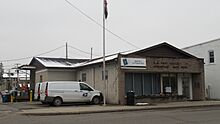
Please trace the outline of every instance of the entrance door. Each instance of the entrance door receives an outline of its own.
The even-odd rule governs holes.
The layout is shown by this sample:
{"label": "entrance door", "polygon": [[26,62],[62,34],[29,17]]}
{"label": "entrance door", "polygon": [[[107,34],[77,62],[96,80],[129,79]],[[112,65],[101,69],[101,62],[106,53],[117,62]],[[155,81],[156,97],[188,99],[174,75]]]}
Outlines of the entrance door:
{"label": "entrance door", "polygon": [[182,77],[182,84],[183,92],[183,96],[184,96],[188,99],[190,99],[190,78],[188,77]]}
{"label": "entrance door", "polygon": [[168,76],[164,76],[162,77],[163,89],[163,93],[168,94],[166,93],[171,93],[171,84]]}
{"label": "entrance door", "polygon": [[163,93],[168,94],[177,94],[177,78],[176,74],[163,74],[162,77]]}

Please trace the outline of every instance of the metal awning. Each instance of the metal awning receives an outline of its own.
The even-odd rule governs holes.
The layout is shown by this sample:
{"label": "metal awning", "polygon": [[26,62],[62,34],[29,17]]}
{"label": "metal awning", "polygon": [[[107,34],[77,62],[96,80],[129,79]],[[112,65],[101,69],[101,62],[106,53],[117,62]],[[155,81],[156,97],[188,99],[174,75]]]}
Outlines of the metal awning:
{"label": "metal awning", "polygon": [[37,68],[35,66],[25,65],[21,65],[23,66],[19,66],[18,68],[24,70],[35,70]]}

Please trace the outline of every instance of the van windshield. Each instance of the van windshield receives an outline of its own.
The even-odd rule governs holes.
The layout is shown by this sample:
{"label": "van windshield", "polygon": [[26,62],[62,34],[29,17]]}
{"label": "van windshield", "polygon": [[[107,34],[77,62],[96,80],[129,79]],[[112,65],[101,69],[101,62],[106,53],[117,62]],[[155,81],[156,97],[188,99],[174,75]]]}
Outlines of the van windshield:
{"label": "van windshield", "polygon": [[87,85],[82,83],[81,83],[80,84],[80,90],[92,91],[94,90]]}

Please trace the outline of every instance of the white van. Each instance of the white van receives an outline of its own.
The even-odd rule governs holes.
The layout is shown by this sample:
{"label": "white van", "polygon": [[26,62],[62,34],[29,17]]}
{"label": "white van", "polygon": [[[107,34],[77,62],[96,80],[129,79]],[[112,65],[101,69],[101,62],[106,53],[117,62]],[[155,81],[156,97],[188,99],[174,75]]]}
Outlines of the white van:
{"label": "white van", "polygon": [[41,84],[41,88],[40,101],[43,103],[47,103],[53,105],[58,106],[65,102],[84,102],[89,103],[98,104],[102,101],[103,97],[102,93],[101,92],[96,90],[87,84],[83,82],[65,81],[50,81],[48,82],[44,82]]}

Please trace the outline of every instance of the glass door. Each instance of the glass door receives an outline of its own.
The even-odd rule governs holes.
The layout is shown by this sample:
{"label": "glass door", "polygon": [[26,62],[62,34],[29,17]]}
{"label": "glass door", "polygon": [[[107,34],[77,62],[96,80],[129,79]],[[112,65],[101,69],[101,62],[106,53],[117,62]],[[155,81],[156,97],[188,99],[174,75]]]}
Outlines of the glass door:
{"label": "glass door", "polygon": [[162,77],[163,93],[168,94],[177,94],[177,78],[176,74],[163,74]]}
{"label": "glass door", "polygon": [[183,90],[182,88],[183,92],[183,96],[184,96],[188,99],[190,99],[190,78],[188,77],[182,77],[182,86]]}

